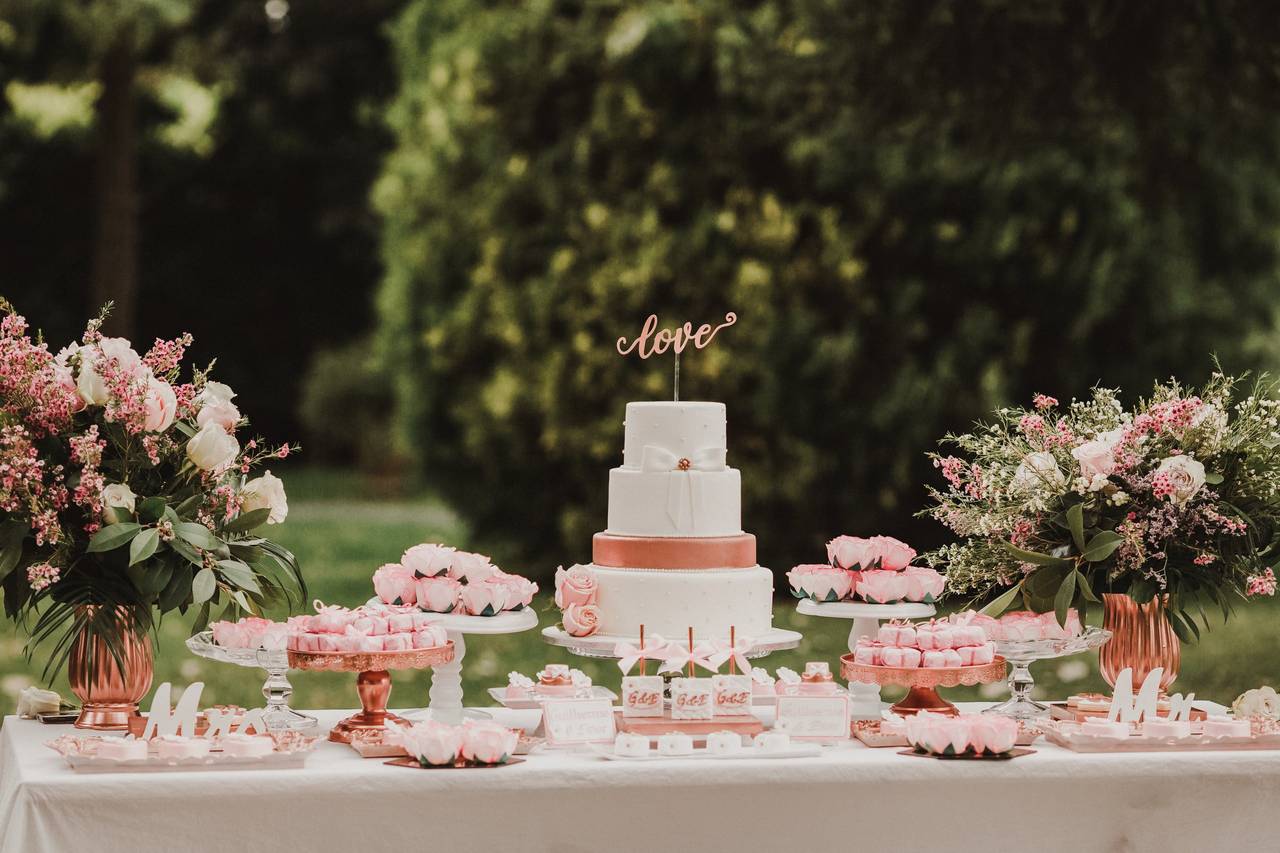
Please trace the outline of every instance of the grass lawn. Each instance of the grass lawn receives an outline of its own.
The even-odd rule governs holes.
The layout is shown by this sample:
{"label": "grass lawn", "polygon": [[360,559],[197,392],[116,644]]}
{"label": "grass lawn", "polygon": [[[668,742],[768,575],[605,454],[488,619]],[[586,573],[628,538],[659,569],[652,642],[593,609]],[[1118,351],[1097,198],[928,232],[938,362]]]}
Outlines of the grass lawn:
{"label": "grass lawn", "polygon": [[[304,470],[287,475],[291,512],[287,522],[271,534],[298,555],[311,588],[311,596],[329,603],[356,605],[371,596],[370,575],[380,564],[397,559],[406,547],[426,540],[474,547],[465,526],[441,502],[427,498],[389,498],[377,495],[348,475]],[[1241,607],[1232,623],[1217,627],[1197,646],[1184,648],[1182,673],[1174,688],[1228,704],[1243,689],[1280,682],[1280,605],[1267,602]],[[483,689],[506,682],[506,673],[514,669],[530,676],[548,662],[572,663],[601,683],[616,688],[620,674],[612,662],[576,658],[563,650],[545,645],[534,630],[519,635],[472,638],[463,670],[467,704],[491,705]],[[156,684],[168,679],[176,685],[205,681],[205,701],[260,706],[262,673],[193,657],[182,644],[189,630],[187,621],[169,617],[161,628],[156,664]],[[836,668],[839,655],[847,649],[848,622],[797,615],[791,598],[776,599],[775,624],[802,632],[806,639],[796,651],[772,655],[764,661],[771,670],[779,665],[801,669],[805,660],[827,660]],[[7,622],[0,635],[0,710],[11,714],[19,689],[40,680],[41,649],[29,663],[22,653],[23,637]],[[1084,655],[1037,665],[1038,695],[1055,697],[1085,689],[1103,689],[1095,655]],[[293,705],[299,708],[350,708],[357,704],[352,675],[298,672],[291,675],[295,690]],[[426,703],[429,673],[396,673],[392,707],[415,707]],[[950,699],[999,698],[1006,694],[1003,684],[944,691]],[[558,618],[548,595],[540,595],[535,605],[544,626]],[[52,686],[70,698],[64,677],[59,677]],[[887,687],[885,697],[896,698],[898,692]],[[590,543],[584,543],[578,558],[584,558]]]}

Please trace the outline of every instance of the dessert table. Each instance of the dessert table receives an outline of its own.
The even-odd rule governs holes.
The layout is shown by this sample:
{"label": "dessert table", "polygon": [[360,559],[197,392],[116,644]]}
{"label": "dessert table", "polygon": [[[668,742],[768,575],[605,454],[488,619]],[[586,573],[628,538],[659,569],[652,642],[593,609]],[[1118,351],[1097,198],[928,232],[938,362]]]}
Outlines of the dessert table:
{"label": "dessert table", "polygon": [[[586,752],[541,751],[519,765],[469,770],[417,770],[360,758],[347,746],[322,742],[302,770],[225,770],[217,772],[75,774],[43,742],[70,730],[9,716],[0,730],[0,853],[88,850],[245,851],[403,849],[570,851],[650,852],[663,849],[723,851],[922,849],[926,846],[1009,851],[1154,851],[1275,849],[1273,810],[1280,793],[1280,761],[1276,752],[1077,754],[1038,741],[1033,755],[1007,761],[944,761],[898,755],[896,748],[870,749],[855,742],[817,757],[796,759],[605,761]],[[492,709],[495,718],[510,725],[532,725],[539,712]],[[350,711],[312,711],[325,730]]]}

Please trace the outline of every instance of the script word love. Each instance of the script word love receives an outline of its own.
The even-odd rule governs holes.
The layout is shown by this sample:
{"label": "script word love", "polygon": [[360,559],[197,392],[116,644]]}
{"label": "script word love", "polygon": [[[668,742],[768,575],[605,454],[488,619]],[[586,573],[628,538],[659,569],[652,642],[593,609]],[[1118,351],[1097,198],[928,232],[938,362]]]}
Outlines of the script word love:
{"label": "script word love", "polygon": [[658,319],[656,314],[649,315],[642,328],[640,335],[629,341],[625,336],[617,338],[616,347],[619,354],[626,356],[635,351],[641,359],[646,359],[654,354],[662,354],[672,348],[678,356],[691,343],[698,349],[702,349],[709,345],[719,331],[735,324],[737,319],[736,314],[728,311],[725,316],[725,322],[715,326],[704,323],[694,330],[691,322],[686,322],[673,330],[658,328]]}

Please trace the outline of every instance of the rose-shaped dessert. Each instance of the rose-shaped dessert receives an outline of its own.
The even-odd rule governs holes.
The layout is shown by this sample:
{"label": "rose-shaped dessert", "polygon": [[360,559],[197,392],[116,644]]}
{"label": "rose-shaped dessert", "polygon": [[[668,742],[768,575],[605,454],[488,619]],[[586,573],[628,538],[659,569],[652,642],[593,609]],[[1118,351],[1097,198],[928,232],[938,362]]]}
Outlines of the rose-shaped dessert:
{"label": "rose-shaped dessert", "polygon": [[878,555],[873,544],[869,539],[845,535],[840,535],[827,543],[827,552],[829,561],[832,565],[849,570],[857,570],[874,568],[874,563]]}
{"label": "rose-shaped dessert", "polygon": [[464,551],[458,551],[454,554],[449,573],[450,577],[469,583],[476,583],[481,582],[491,577],[499,571],[492,563],[488,556]]}
{"label": "rose-shaped dessert", "polygon": [[465,613],[476,616],[494,616],[501,612],[506,605],[508,594],[506,587],[501,585],[483,583],[462,585],[460,600]]}
{"label": "rose-shaped dessert", "polygon": [[458,604],[463,586],[457,581],[447,577],[427,577],[416,580],[415,593],[417,606],[423,610],[439,613],[445,613],[452,612]]}
{"label": "rose-shaped dessert", "polygon": [[372,578],[374,588],[377,595],[383,603],[395,605],[411,605],[416,603],[416,579],[414,573],[400,564],[388,563],[376,570]]}
{"label": "rose-shaped dessert", "polygon": [[562,611],[562,620],[565,631],[572,636],[582,637],[589,636],[597,632],[599,628],[599,610],[594,604],[571,604]]}
{"label": "rose-shaped dessert", "polygon": [[913,566],[908,566],[903,570],[902,575],[906,585],[904,596],[908,601],[932,603],[940,598],[945,585],[945,578],[938,572],[932,568]]}
{"label": "rose-shaped dessert", "polygon": [[816,602],[834,602],[849,597],[853,587],[853,577],[851,572],[823,564],[809,564],[794,567],[787,575],[793,595],[799,598],[808,598]]}
{"label": "rose-shaped dessert", "polygon": [[408,726],[403,726],[388,721],[385,738],[388,743],[400,746],[423,765],[439,766],[453,764],[457,759],[462,749],[463,733],[461,729],[431,721]]}
{"label": "rose-shaped dessert", "polygon": [[1163,458],[1155,473],[1155,485],[1166,484],[1168,499],[1175,504],[1184,504],[1197,494],[1206,481],[1206,472],[1202,463],[1185,455]]}
{"label": "rose-shaped dessert", "polygon": [[874,536],[869,539],[873,552],[880,562],[880,569],[898,571],[906,568],[918,554],[914,549],[894,537],[882,536]]}
{"label": "rose-shaped dessert", "polygon": [[555,603],[562,611],[571,605],[592,605],[597,602],[598,586],[594,574],[588,567],[578,564],[566,570],[562,566],[557,569],[555,577]]}
{"label": "rose-shaped dessert", "polygon": [[518,610],[531,604],[534,596],[538,589],[537,584],[521,576],[506,573],[498,570],[484,582],[497,584],[505,587],[508,593],[506,606],[507,610]]}
{"label": "rose-shaped dessert", "polygon": [[901,572],[890,570],[877,570],[862,573],[855,590],[857,596],[868,602],[880,604],[894,603],[903,599],[907,593],[908,581]]}
{"label": "rose-shaped dessert", "polygon": [[444,574],[450,569],[457,552],[454,548],[438,544],[425,543],[410,547],[402,554],[401,565],[414,572],[418,578],[435,577]]}
{"label": "rose-shaped dessert", "polygon": [[1275,689],[1270,686],[1263,687],[1249,690],[1237,697],[1232,706],[1233,714],[1238,718],[1249,718],[1256,717],[1273,720],[1280,719],[1280,697]]}
{"label": "rose-shaped dessert", "polygon": [[466,760],[481,764],[500,764],[506,762],[515,751],[518,741],[518,733],[495,722],[485,721],[467,721],[462,728],[461,756]]}

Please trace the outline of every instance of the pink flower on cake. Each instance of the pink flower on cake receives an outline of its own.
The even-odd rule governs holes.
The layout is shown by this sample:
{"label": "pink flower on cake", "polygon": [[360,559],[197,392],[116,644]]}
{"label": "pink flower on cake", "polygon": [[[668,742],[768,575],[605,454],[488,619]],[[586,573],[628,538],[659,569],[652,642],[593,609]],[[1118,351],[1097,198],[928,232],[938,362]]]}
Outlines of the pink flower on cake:
{"label": "pink flower on cake", "polygon": [[446,577],[427,577],[416,580],[415,593],[417,606],[424,610],[440,613],[452,612],[457,605],[462,591],[462,585],[456,580]]}
{"label": "pink flower on cake", "polygon": [[808,564],[794,567],[788,574],[792,594],[798,598],[809,598],[816,602],[834,602],[848,597],[853,587],[853,573],[841,568],[836,568],[823,564]]}
{"label": "pink flower on cake", "polygon": [[425,543],[410,547],[402,555],[401,564],[420,578],[436,577],[448,571],[452,565],[457,552],[454,548],[442,545]]}
{"label": "pink flower on cake", "polygon": [[894,570],[876,570],[862,573],[861,578],[856,586],[856,594],[868,602],[882,604],[898,602],[906,596],[908,588],[908,581],[904,574]]}
{"label": "pink flower on cake", "polygon": [[461,754],[464,759],[482,764],[499,764],[505,762],[515,751],[518,741],[517,733],[497,723],[486,721],[467,721],[462,728]]}
{"label": "pink flower on cake", "polygon": [[464,611],[469,615],[482,616],[492,616],[497,614],[505,608],[508,597],[508,592],[505,586],[493,584],[482,583],[462,585],[460,600]]}
{"label": "pink flower on cake", "polygon": [[565,631],[572,636],[582,637],[589,636],[597,632],[599,628],[599,610],[594,604],[571,604],[563,610],[562,619]]}
{"label": "pink flower on cake", "polygon": [[555,603],[562,611],[571,605],[592,605],[596,603],[598,594],[598,586],[593,572],[585,566],[578,564],[566,570],[562,567],[557,568],[555,579]]}
{"label": "pink flower on cake", "polygon": [[390,563],[382,566],[375,572],[372,579],[375,591],[382,603],[397,605],[411,605],[417,603],[415,574],[400,564]]}
{"label": "pink flower on cake", "polygon": [[449,573],[451,577],[469,583],[479,583],[491,577],[499,570],[492,563],[488,556],[464,551],[458,551],[454,554]]}
{"label": "pink flower on cake", "polygon": [[938,572],[932,568],[913,566],[909,566],[901,573],[907,585],[904,596],[908,601],[932,603],[940,597],[945,585],[945,578]]}

